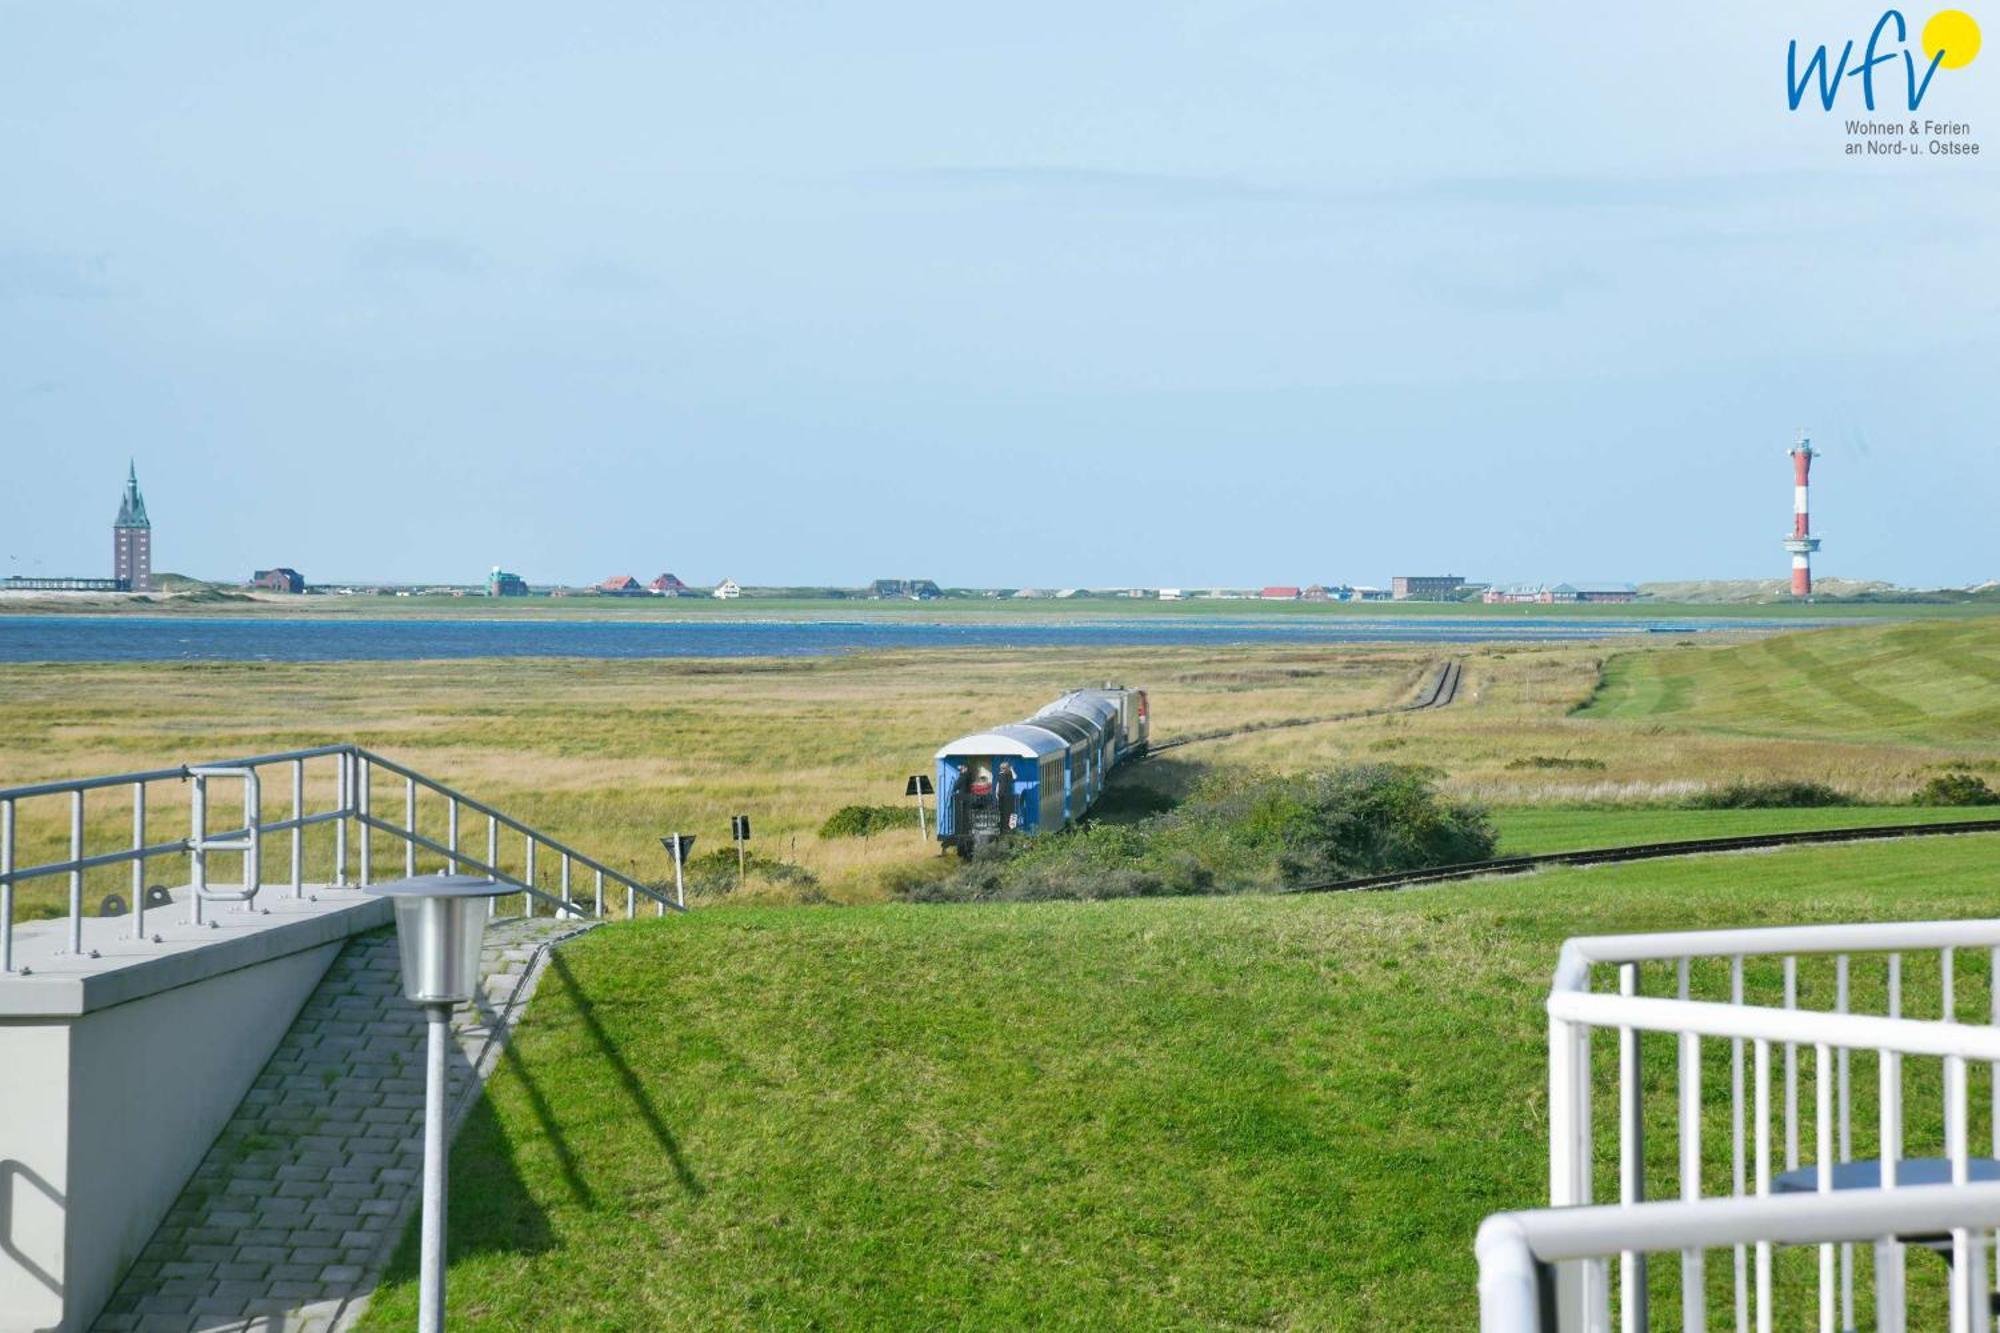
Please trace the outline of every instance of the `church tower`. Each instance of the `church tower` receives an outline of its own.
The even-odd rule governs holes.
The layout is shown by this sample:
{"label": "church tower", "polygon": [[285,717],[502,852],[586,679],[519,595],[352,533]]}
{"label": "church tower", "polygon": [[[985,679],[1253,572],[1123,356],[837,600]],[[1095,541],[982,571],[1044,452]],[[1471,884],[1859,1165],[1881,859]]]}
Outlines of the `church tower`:
{"label": "church tower", "polygon": [[151,564],[151,526],[137,480],[135,462],[128,471],[128,479],[114,528],[114,576],[122,590],[137,592],[153,591]]}

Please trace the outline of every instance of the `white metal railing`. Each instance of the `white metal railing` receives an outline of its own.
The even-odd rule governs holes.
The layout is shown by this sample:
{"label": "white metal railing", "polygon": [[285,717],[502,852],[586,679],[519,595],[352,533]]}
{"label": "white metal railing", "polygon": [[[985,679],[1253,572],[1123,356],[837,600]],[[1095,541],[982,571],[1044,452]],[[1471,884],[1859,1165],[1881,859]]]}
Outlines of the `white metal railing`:
{"label": "white metal railing", "polygon": [[[0,788],[0,975],[14,972],[15,887],[56,876],[67,880],[67,952],[82,952],[86,876],[93,870],[130,865],[129,896],[100,906],[130,915],[132,938],[147,938],[149,867],[160,861],[184,861],[188,922],[201,925],[211,904],[253,906],[260,894],[274,887],[265,875],[266,839],[288,834],[288,857],[282,885],[294,897],[305,892],[308,830],[330,825],[329,884],[369,884],[380,873],[372,834],[379,832],[404,849],[399,873],[410,876],[433,858],[448,872],[484,874],[521,891],[523,914],[532,915],[537,901],[562,914],[604,916],[606,884],[625,891],[625,914],[635,915],[640,898],[653,900],[659,912],[686,908],[682,896],[665,894],[441,782],[356,745],[336,745],[131,773]],[[21,810],[35,803],[67,803],[67,855],[30,861],[21,853]],[[129,805],[130,833],[111,849],[91,851],[89,802],[120,793]],[[150,841],[149,817],[161,803],[152,791],[163,784],[188,785],[188,834],[181,838]],[[241,784],[240,815],[229,829],[210,829],[219,807],[211,783]],[[374,791],[378,774],[402,787],[401,823],[375,812]],[[265,791],[289,779],[289,814],[266,818]],[[423,833],[419,820],[424,801],[445,807],[442,839]],[[213,860],[238,857],[240,881],[225,887],[215,881]],[[485,820],[483,848],[469,848],[462,837],[467,817]],[[573,892],[577,871],[592,876],[591,898],[578,901]],[[312,778],[333,793],[313,808]],[[549,862],[555,863],[554,885],[544,884]],[[100,845],[106,840],[101,814],[95,832]]]}
{"label": "white metal railing", "polygon": [[[1904,1226],[1888,1227],[1857,1198],[1910,1193],[1949,1213],[1976,1176],[2000,1176],[2000,1163],[1973,1159],[1969,1072],[1984,1067],[1994,1095],[1986,1119],[2000,1153],[2000,920],[1817,926],[1576,938],[1564,944],[1549,1000],[1550,1213],[1509,1215],[1532,1236],[1567,1234],[1553,1217],[1590,1215],[1598,1229],[1589,1254],[1537,1249],[1538,1261],[1556,1265],[1548,1320],[1497,1328],[1610,1329],[1614,1298],[1620,1329],[1648,1328],[1648,1255],[1680,1248],[1680,1327],[1702,1330],[1708,1319],[1707,1250],[1729,1247],[1734,1269],[1725,1282],[1737,1329],[1774,1327],[1773,1246],[1792,1242],[1796,1230],[1757,1231],[1793,1216],[1781,1203],[1794,1190],[1806,1216],[1846,1219],[1850,1232],[1818,1240],[1818,1326],[1851,1329],[1857,1320],[1855,1241],[1879,1241],[1872,1273],[1876,1325],[1887,1330],[1904,1327]],[[1988,1289],[1983,1226],[2000,1218],[1981,1216],[1974,1228],[1951,1229],[1954,1325],[1970,1329]],[[1674,1127],[1673,1203],[1646,1203],[1646,1128],[1665,1121]],[[1617,1206],[1594,1206],[1599,1150],[1592,1114],[1601,1099],[1615,1120],[1604,1140],[1615,1171]],[[1672,1049],[1671,1108],[1647,1104],[1647,1041]],[[1935,1119],[1939,1157],[1907,1158],[1913,1106],[1927,1133]],[[1615,1066],[1606,1080],[1593,1079],[1593,1033],[1615,1035]],[[1958,1022],[1960,991],[1982,991],[1989,1022]],[[1931,1061],[1938,1065],[1936,1099],[1909,1100],[1913,1080],[1925,1093]],[[1984,954],[1984,983],[1957,964],[1967,950]],[[1877,1065],[1873,1088],[1853,1077],[1856,1055]],[[1801,1095],[1801,1053],[1810,1049],[1811,1096]],[[1604,971],[1616,973],[1616,991],[1595,985]],[[1950,1180],[1950,1186],[1915,1185],[1919,1175]],[[1810,1140],[1801,1133],[1801,1114],[1810,1106]],[[1659,1244],[1667,1234],[1689,1238],[1682,1245]],[[1920,1207],[1897,1197],[1893,1210]]]}

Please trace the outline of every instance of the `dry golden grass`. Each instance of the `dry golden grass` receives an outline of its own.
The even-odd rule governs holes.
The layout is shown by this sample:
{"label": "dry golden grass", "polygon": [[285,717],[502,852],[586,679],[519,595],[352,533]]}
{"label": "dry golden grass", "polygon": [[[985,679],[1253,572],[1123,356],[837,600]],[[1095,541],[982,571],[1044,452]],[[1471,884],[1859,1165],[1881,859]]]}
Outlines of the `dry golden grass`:
{"label": "dry golden grass", "polygon": [[[725,843],[729,814],[751,814],[760,852],[803,864],[836,901],[873,899],[882,868],[936,854],[911,828],[907,836],[820,840],[816,828],[839,805],[893,803],[942,740],[1027,713],[1074,684],[1116,679],[1144,686],[1152,696],[1156,738],[1356,712],[1410,699],[1440,650],[1411,647],[1292,646],[928,651],[785,660],[495,660],[403,663],[0,666],[0,786],[354,740],[442,780],[645,880],[667,875],[657,836],[674,828],[699,834],[704,851]],[[2000,735],[1983,725],[1856,736],[1850,719],[1792,714],[1781,731],[1746,733],[1728,712],[1677,717],[1577,709],[1593,696],[1606,657],[1619,654],[1623,676],[1740,683],[1744,636],[1717,636],[1699,643],[1499,645],[1454,650],[1467,664],[1458,702],[1444,710],[1263,730],[1189,746],[1135,771],[1132,780],[1172,787],[1208,764],[1299,770],[1374,759],[1435,766],[1451,791],[1501,805],[1661,800],[1709,782],[1804,776],[1833,782],[1870,801],[1898,801],[1942,766],[2000,767]],[[57,858],[68,835],[64,802],[38,801],[21,807],[22,859]],[[122,846],[130,831],[124,796],[92,797],[89,850]],[[1912,671],[1907,628],[1873,626],[1802,637],[1822,646],[1856,636],[1858,662],[1873,635],[1897,645],[1899,670]],[[157,792],[152,826],[172,837],[187,821],[171,790]],[[51,911],[64,890],[50,880],[21,889],[27,912]],[[117,869],[92,874],[85,900],[127,887]],[[1957,627],[1947,637],[1957,661],[1986,642]],[[309,871],[330,860],[330,837],[321,832],[309,846]],[[1524,768],[1536,756],[1584,762],[1584,768]],[[442,837],[443,810],[423,807],[425,831]],[[328,800],[330,772],[314,777],[314,800]],[[400,810],[400,792],[376,796]],[[281,847],[268,868],[282,874]]]}

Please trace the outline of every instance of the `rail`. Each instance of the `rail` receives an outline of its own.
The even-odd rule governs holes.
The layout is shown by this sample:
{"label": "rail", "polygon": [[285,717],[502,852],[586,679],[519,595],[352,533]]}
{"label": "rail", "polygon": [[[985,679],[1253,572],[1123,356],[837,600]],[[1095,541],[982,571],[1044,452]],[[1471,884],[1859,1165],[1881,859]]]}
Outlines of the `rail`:
{"label": "rail", "polygon": [[[1526,1214],[1525,1236],[1547,1238],[1595,1218],[1601,1227],[1588,1254],[1550,1244],[1534,1250],[1537,1262],[1550,1265],[1550,1304],[1539,1322],[1502,1321],[1490,1329],[1610,1329],[1614,1304],[1624,1333],[1649,1328],[1648,1267],[1652,1253],[1679,1249],[1681,1328],[1708,1327],[1707,1250],[1732,1249],[1731,1292],[1737,1329],[1774,1327],[1773,1246],[1801,1241],[1784,1196],[1804,1197],[1796,1216],[1842,1219],[1847,1232],[1817,1238],[1819,1327],[1856,1327],[1857,1240],[1878,1244],[1872,1277],[1877,1327],[1904,1328],[1904,1245],[1919,1227],[1910,1208],[1960,1220],[1949,1227],[1955,1327],[1969,1329],[1988,1292],[1985,1227],[2000,1216],[1952,1211],[1990,1202],[1987,1182],[2000,1175],[2000,920],[1845,924],[1575,938],[1563,946],[1548,999],[1550,1215]],[[1672,1205],[1647,1202],[1647,1129],[1665,1122],[1673,1125]],[[1609,1079],[1593,1078],[1593,1035],[1613,1034],[1616,1053]],[[1600,1154],[1609,1157],[1617,1204],[1604,1209],[1594,1195]],[[1986,1109],[1969,1099],[1969,1075],[1983,1065],[1994,1096]],[[1975,1121],[1985,1117],[1993,1157],[1973,1157]],[[1934,1132],[1939,1156],[1910,1157],[1911,1140]],[[1600,1110],[1610,1113],[1613,1131],[1600,1139],[1591,1126]],[[1671,1085],[1670,1105],[1650,1104],[1647,1093]],[[1810,1051],[1810,1095],[1800,1089],[1804,1051]],[[1875,1065],[1875,1079],[1855,1078],[1856,1059]],[[1605,1257],[1619,1261],[1615,1283]]]}
{"label": "rail", "polygon": [[[325,885],[368,885],[382,869],[375,833],[402,851],[397,873],[414,876],[424,864],[452,872],[485,874],[521,892],[523,915],[533,915],[539,902],[558,914],[603,917],[607,890],[624,889],[626,916],[635,916],[641,899],[651,900],[659,912],[685,910],[684,897],[662,892],[440,781],[356,745],[343,744],[126,773],[0,788],[0,975],[13,974],[16,886],[41,879],[67,877],[66,951],[82,953],[86,879],[94,871],[129,865],[129,888],[100,900],[98,915],[130,915],[132,938],[146,939],[149,909],[157,909],[160,886],[147,886],[155,862],[183,860],[188,922],[201,925],[210,909],[233,906],[252,910],[263,892],[306,893],[308,863],[324,855]],[[66,855],[27,860],[21,840],[23,806],[67,803]],[[164,784],[188,785],[186,837],[155,840],[148,822],[164,803],[154,792]],[[401,787],[401,823],[376,811],[377,776]],[[284,784],[289,777],[288,814],[266,818],[266,791]],[[269,839],[283,839],[287,856],[276,883],[265,873]],[[212,876],[215,859],[235,858],[242,875],[225,887]],[[116,805],[109,813],[121,817],[118,846],[98,851],[105,841],[105,806]],[[483,846],[466,842],[468,818],[484,821]],[[442,805],[442,825],[426,833],[420,817]],[[209,826],[224,808],[235,814],[232,827],[216,830]],[[224,801],[216,786],[240,784],[240,800]],[[316,849],[309,832],[330,826],[329,838]],[[590,876],[590,897],[578,898],[578,875]]]}

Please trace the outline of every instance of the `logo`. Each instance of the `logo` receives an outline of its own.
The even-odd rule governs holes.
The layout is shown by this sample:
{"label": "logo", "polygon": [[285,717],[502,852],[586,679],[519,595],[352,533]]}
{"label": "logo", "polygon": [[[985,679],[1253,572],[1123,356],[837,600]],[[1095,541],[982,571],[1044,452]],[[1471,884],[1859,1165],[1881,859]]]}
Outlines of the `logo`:
{"label": "logo", "polygon": [[1858,82],[1866,111],[1878,109],[1878,82],[1891,95],[1900,92],[1909,112],[1918,111],[1939,70],[1960,70],[1973,62],[1983,41],[1978,23],[1966,12],[1954,9],[1941,10],[1924,23],[1913,50],[1908,25],[1900,10],[1885,10],[1868,35],[1857,63],[1855,40],[1847,39],[1836,60],[1824,43],[1800,66],[1800,42],[1794,38],[1788,50],[1787,89],[1790,110],[1797,112],[1812,92],[1823,111],[1833,112],[1845,85],[1850,90]]}

